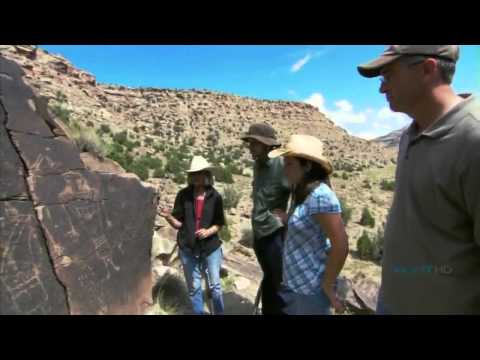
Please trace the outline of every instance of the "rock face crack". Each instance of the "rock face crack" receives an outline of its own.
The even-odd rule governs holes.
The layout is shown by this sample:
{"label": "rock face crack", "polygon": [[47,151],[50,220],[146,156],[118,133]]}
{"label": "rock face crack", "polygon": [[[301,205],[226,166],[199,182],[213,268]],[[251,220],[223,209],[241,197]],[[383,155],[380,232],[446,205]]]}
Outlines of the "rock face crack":
{"label": "rock face crack", "polygon": [[[48,247],[44,229],[39,220],[36,212],[34,210],[33,213],[39,225],[38,228],[41,233],[41,237],[43,241],[41,241],[43,247],[46,252],[52,270],[54,269],[55,265]],[[17,154],[21,164],[24,172],[28,177],[29,171],[25,163],[17,146],[14,142],[11,137],[10,130],[9,132],[7,128],[6,134],[10,140],[12,147]],[[58,277],[55,271],[52,272],[59,284],[63,287],[64,293],[64,299],[66,308],[68,313],[70,314],[70,310],[68,294],[68,289]],[[5,119],[5,124],[8,120],[8,114],[5,109],[2,101],[2,97],[1,86],[0,88],[0,112],[4,115],[0,115],[0,119],[3,116]],[[33,205],[33,199],[31,191],[28,185],[25,188],[27,196],[26,195],[26,200],[30,201]]]}

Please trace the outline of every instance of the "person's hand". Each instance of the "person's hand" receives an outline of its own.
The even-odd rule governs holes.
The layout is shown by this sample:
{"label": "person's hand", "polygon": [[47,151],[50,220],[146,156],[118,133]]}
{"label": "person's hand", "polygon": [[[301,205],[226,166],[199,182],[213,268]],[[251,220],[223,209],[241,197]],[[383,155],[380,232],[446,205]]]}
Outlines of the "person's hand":
{"label": "person's hand", "polygon": [[195,235],[200,239],[204,239],[212,235],[212,232],[210,230],[201,228],[203,229],[201,229],[195,232]]}
{"label": "person's hand", "polygon": [[288,220],[288,216],[286,212],[281,209],[274,209],[273,211],[272,209],[272,214],[278,217],[283,224],[287,224]]}
{"label": "person's hand", "polygon": [[345,307],[339,299],[338,299],[334,286],[324,285],[322,287],[326,295],[329,299],[332,305],[332,306],[337,314],[341,314],[345,312]]}
{"label": "person's hand", "polygon": [[159,215],[164,218],[168,218],[171,214],[167,209],[163,208],[160,211]]}

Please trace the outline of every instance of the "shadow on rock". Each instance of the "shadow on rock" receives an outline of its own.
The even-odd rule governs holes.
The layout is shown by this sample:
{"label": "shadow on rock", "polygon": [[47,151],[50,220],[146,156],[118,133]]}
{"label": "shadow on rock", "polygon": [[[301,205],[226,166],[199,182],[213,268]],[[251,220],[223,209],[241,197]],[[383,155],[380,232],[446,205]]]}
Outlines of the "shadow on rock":
{"label": "shadow on rock", "polygon": [[253,315],[253,308],[254,304],[248,299],[236,293],[232,292],[228,292],[223,294],[224,299],[225,311],[225,315]]}
{"label": "shadow on rock", "polygon": [[152,290],[152,295],[154,302],[158,302],[162,309],[169,309],[169,313],[180,315],[188,313],[189,301],[188,291],[184,280],[180,277],[170,273],[167,273],[159,280]]}

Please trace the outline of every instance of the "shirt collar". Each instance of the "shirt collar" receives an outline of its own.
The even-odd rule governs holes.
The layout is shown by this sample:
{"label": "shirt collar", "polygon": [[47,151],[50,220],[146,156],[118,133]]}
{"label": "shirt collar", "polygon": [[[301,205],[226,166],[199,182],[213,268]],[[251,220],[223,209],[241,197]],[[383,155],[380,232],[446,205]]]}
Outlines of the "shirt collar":
{"label": "shirt collar", "polygon": [[412,122],[407,131],[410,139],[413,141],[423,136],[434,139],[442,137],[452,130],[456,125],[464,112],[468,111],[468,105],[472,103],[476,98],[471,94],[460,94],[458,95],[465,99],[458,104],[457,104],[439,119],[426,129],[419,135],[415,122]]}

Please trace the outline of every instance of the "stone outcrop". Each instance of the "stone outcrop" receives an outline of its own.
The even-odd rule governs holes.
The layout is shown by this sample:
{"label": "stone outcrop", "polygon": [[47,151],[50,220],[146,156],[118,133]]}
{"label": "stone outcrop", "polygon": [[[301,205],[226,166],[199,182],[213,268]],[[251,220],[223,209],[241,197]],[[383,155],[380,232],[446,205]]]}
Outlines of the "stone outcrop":
{"label": "stone outcrop", "polygon": [[[157,196],[154,187],[140,181],[135,175],[123,173],[112,161],[102,168],[91,159],[81,155],[74,142],[68,138],[60,125],[47,109],[45,104],[23,80],[24,73],[19,65],[0,56],[0,314],[142,314],[152,302],[151,296],[152,286],[150,250],[157,204]],[[58,70],[69,72],[67,68],[59,66]],[[82,159],[87,159],[87,167]]]}

